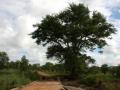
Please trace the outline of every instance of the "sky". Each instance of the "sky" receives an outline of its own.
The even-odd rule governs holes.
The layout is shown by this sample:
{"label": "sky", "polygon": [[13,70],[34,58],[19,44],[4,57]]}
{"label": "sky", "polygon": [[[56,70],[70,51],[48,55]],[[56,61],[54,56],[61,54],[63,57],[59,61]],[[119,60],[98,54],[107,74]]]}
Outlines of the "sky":
{"label": "sky", "polygon": [[70,5],[68,4],[70,3],[74,3],[79,4],[77,3],[82,3],[86,6],[89,7],[90,11],[92,11],[96,10],[100,12],[106,17],[107,21],[113,24],[117,30],[117,34],[113,35],[113,37],[111,40],[107,40],[108,46],[105,46],[103,50],[105,52],[102,54],[100,54],[96,52],[87,52],[87,54],[93,57],[96,61],[95,65],[107,64],[112,65],[116,65],[120,64],[120,0],[0,0],[0,51],[4,51],[7,52],[10,58],[10,60],[14,61],[19,60],[24,54],[28,58],[30,63],[37,63],[44,64],[44,63],[52,60],[46,60],[46,54],[45,52],[47,51],[46,47],[44,47],[36,45],[35,40],[31,39],[30,35],[29,34],[35,30],[32,25],[40,22],[47,14],[51,14],[58,13],[63,10]]}

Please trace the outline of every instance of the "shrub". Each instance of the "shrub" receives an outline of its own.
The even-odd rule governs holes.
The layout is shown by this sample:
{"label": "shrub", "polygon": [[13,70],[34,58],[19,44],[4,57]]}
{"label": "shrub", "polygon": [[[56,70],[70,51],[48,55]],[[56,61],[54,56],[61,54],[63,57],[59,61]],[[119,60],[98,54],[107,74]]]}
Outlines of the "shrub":
{"label": "shrub", "polygon": [[40,77],[37,72],[33,71],[35,72],[31,71],[27,71],[25,74],[25,76],[29,78],[29,79],[33,81],[34,80],[40,80]]}
{"label": "shrub", "polygon": [[109,74],[98,73],[96,74],[90,74],[83,76],[82,80],[81,78],[81,83],[83,83],[87,85],[93,85],[97,83],[99,81],[104,81],[102,82],[111,81],[115,80],[115,79],[112,75],[108,73]]}
{"label": "shrub", "polygon": [[13,69],[10,69],[6,70],[0,70],[0,90],[10,90],[11,88],[18,87],[22,85],[26,84],[30,82],[30,79],[29,78],[22,75],[19,71]]}

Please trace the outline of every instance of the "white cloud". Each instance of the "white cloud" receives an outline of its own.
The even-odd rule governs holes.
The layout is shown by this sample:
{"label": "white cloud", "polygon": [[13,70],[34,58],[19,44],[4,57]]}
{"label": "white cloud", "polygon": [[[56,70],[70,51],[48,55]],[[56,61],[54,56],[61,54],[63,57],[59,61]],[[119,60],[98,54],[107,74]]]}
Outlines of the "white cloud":
{"label": "white cloud", "polygon": [[108,38],[107,41],[108,45],[104,47],[103,52],[103,54],[102,55],[95,53],[88,53],[88,55],[92,56],[97,60],[97,64],[102,65],[100,64],[108,63],[110,65],[116,65],[120,64],[120,55],[119,57],[120,53],[119,50],[120,52],[120,30],[119,23],[120,25],[120,20],[115,20],[115,19],[109,22],[112,22],[110,23],[114,23],[113,24],[116,28],[117,29],[117,33],[113,35],[112,34],[112,39],[109,40]]}
{"label": "white cloud", "polygon": [[[35,44],[28,34],[29,34],[34,31],[34,27],[33,29],[32,25],[39,22],[46,14],[58,13],[69,5],[69,3],[73,2],[78,3],[78,2],[83,3],[90,8],[91,11],[96,10],[102,13],[106,16],[108,20],[116,26],[119,31],[120,28],[119,23],[120,25],[120,20],[116,19],[113,19],[111,16],[113,12],[111,11],[115,8],[119,8],[120,0],[76,0],[0,0],[1,4],[0,2],[0,50],[2,50],[8,52],[9,56],[10,56],[11,60],[19,59],[23,54],[27,55],[30,60],[31,63],[39,62],[43,64],[46,60],[46,54],[45,56],[46,48],[44,48]],[[108,44],[111,46],[105,47],[104,51],[105,52],[101,55],[97,53],[90,53],[88,54],[92,56],[98,61],[95,63],[99,64],[106,63],[117,65],[116,64],[120,63],[120,59],[119,52],[120,48],[119,45],[120,35],[119,37],[120,31],[117,32],[117,33],[112,40],[108,40]]]}

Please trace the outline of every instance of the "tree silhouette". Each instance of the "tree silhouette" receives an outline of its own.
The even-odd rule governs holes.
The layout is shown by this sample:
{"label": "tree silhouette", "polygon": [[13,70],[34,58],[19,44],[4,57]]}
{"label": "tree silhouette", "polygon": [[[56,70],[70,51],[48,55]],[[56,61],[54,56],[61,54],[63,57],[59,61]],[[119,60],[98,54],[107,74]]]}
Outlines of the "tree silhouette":
{"label": "tree silhouette", "polygon": [[[35,39],[37,44],[39,45],[48,46],[47,56],[48,58],[55,57],[59,60],[59,61],[64,63],[66,67],[66,70],[70,72],[70,74],[76,76],[81,67],[81,65],[89,61],[91,61],[93,64],[94,60],[91,57],[86,55],[85,52],[89,50],[92,51],[93,51],[97,48],[102,48],[107,44],[105,40],[107,38],[111,38],[111,34],[115,33],[116,31],[113,25],[107,22],[104,16],[100,13],[96,11],[90,12],[89,9],[82,4],[77,4],[79,5],[74,4],[70,4],[70,5],[68,8],[61,12],[57,14],[52,15],[48,15],[42,20],[40,24],[33,25],[38,28],[31,34],[33,39]],[[92,15],[89,14],[91,13]]]}
{"label": "tree silhouette", "polygon": [[108,65],[107,64],[103,64],[101,67],[101,71],[105,74],[107,73],[108,69]]}
{"label": "tree silhouette", "polygon": [[25,71],[28,70],[29,62],[28,64],[28,59],[26,59],[26,56],[22,56],[20,64],[20,69],[21,71]]}
{"label": "tree silhouette", "polygon": [[9,58],[6,52],[0,52],[0,69],[6,68],[8,65]]}

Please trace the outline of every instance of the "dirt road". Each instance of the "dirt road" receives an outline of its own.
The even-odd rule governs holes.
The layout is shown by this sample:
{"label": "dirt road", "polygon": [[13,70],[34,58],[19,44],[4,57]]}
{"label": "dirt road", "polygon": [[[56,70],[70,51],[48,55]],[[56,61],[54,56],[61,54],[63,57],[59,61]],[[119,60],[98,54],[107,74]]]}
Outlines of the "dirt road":
{"label": "dirt road", "polygon": [[60,82],[54,81],[44,81],[40,82],[33,82],[29,84],[18,89],[11,89],[14,90],[64,90],[62,84]]}

